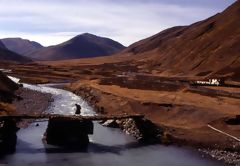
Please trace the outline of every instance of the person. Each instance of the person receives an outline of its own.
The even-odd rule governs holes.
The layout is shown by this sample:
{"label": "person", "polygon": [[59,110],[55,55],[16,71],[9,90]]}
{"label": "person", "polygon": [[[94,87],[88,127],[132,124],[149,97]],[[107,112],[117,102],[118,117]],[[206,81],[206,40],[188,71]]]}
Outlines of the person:
{"label": "person", "polygon": [[75,104],[76,108],[75,114],[78,115],[82,114],[81,113],[81,106],[79,104]]}

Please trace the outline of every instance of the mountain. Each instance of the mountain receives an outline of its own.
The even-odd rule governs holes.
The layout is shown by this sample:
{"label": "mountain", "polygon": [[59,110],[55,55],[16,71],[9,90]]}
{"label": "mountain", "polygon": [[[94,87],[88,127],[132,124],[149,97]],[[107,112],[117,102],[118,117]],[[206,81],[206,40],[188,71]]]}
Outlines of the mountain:
{"label": "mountain", "polygon": [[174,27],[163,31],[153,36],[135,43],[119,54],[134,57],[136,64],[142,69],[150,71],[160,75],[167,76],[217,76],[237,78],[240,79],[240,10],[240,2],[239,0],[222,12],[203,21],[198,22],[188,26],[184,26]]}
{"label": "mountain", "polygon": [[0,49],[6,49],[5,45],[0,41]]}
{"label": "mountain", "polygon": [[76,59],[90,57],[94,57],[105,56],[113,54],[118,52],[125,48],[124,46],[119,43],[115,41],[110,39],[97,36],[88,33],[84,33],[75,37],[70,40],[58,45],[52,46],[45,48],[43,48],[29,55],[33,58],[41,60],[59,60],[72,59]]}
{"label": "mountain", "polygon": [[43,48],[44,47],[40,44],[36,42],[27,40],[26,39],[18,38],[6,38],[1,40],[6,47],[10,50],[21,55],[27,56],[31,53],[41,48]]}
{"label": "mountain", "polygon": [[31,62],[32,60],[28,58],[18,54],[14,52],[10,51],[6,49],[1,49],[0,47],[0,61],[10,61],[23,63],[27,62]]}
{"label": "mountain", "polygon": [[7,49],[1,41],[0,42],[0,61],[11,61],[24,63],[25,62],[31,62],[32,60],[28,58],[18,54]]}

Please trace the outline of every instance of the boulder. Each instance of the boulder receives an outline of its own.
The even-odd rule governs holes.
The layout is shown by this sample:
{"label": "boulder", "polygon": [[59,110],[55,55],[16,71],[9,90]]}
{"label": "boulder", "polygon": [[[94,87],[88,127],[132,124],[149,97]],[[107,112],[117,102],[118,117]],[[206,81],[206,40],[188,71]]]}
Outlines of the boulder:
{"label": "boulder", "polygon": [[50,118],[49,121],[47,129],[44,138],[47,144],[59,145],[60,146],[75,148],[85,148],[89,144],[89,140],[88,136],[89,134],[93,134],[93,125],[92,121],[84,120],[85,121],[74,120],[70,120],[66,118],[53,117],[55,118]]}

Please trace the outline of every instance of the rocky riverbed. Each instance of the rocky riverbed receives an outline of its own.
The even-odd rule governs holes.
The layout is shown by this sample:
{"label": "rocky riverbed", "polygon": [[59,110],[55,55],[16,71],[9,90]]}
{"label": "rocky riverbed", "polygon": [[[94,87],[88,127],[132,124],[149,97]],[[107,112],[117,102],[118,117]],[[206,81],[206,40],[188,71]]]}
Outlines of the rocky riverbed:
{"label": "rocky riverbed", "polygon": [[210,149],[199,149],[199,151],[209,155],[214,158],[220,161],[222,161],[226,163],[227,164],[236,166],[240,166],[240,152],[233,152],[224,150]]}
{"label": "rocky riverbed", "polygon": [[29,113],[33,113],[31,114],[37,113],[41,113],[45,111],[49,106],[52,101],[53,103],[53,99],[51,94],[46,93],[42,93],[24,88],[20,88],[16,91],[15,95],[18,96],[17,99],[15,99],[13,103],[16,108],[17,113],[21,114],[22,113],[26,114]]}

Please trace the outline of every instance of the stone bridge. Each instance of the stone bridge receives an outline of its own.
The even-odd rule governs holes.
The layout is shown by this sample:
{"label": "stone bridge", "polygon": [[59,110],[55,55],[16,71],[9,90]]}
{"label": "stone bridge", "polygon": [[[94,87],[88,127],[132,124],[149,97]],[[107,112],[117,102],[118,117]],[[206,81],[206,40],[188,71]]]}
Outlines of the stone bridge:
{"label": "stone bridge", "polygon": [[45,143],[50,144],[77,148],[86,147],[89,142],[88,134],[93,134],[93,127],[94,129],[93,121],[119,120],[126,119],[143,119],[145,116],[138,114],[133,114],[111,115],[97,115],[89,116],[73,115],[51,114],[18,114],[16,115],[1,115],[0,118],[1,125],[0,130],[0,148],[4,149],[6,145],[10,145],[15,147],[16,143],[16,133],[18,129],[17,127],[17,123],[22,120],[37,120],[48,119],[48,126],[44,135],[43,139]]}

